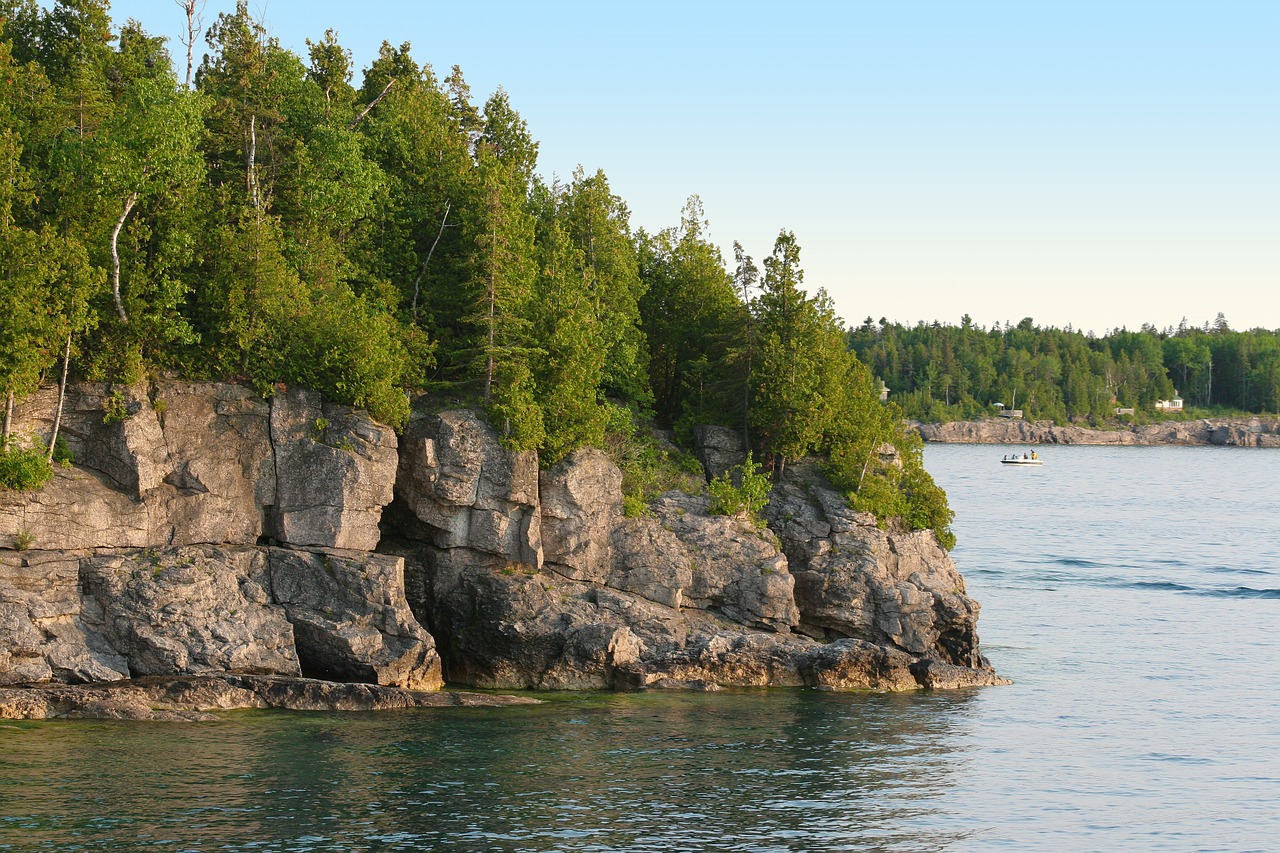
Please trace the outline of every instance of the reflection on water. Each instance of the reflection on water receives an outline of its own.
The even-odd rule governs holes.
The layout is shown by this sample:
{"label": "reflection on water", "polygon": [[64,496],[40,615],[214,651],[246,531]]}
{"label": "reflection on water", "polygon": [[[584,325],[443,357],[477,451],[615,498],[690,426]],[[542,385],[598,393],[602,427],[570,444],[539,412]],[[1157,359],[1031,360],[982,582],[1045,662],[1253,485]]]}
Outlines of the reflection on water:
{"label": "reflection on water", "polygon": [[301,850],[832,850],[869,842],[882,849],[942,849],[959,836],[934,819],[962,763],[973,695],[887,695],[781,691],[770,694],[753,693],[552,696],[545,706],[510,709],[423,711],[358,716],[237,713],[223,723],[186,727],[133,724],[21,724],[3,731],[5,782],[0,791],[0,849]]}

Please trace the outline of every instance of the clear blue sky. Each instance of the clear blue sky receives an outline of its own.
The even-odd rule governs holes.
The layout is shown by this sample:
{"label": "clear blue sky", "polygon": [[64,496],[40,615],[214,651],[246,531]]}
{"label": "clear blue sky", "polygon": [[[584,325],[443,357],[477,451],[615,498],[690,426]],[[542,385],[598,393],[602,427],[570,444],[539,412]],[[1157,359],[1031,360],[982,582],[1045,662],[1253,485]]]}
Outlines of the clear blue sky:
{"label": "clear blue sky", "polygon": [[[1030,316],[1040,323],[1101,332],[1120,325],[1200,323],[1223,311],[1234,328],[1280,328],[1280,3],[1267,1],[1055,2],[759,2],[490,2],[484,4],[307,0],[251,0],[250,7],[285,46],[301,53],[330,26],[363,69],[383,40],[412,43],[415,57],[444,73],[458,63],[480,102],[501,84],[541,145],[540,170],[546,177],[602,167],[633,212],[633,225],[653,231],[676,223],[686,196],[699,194],[726,258],[736,238],[759,262],[784,226],[800,240],[807,288],[826,287],[844,318],[958,321],[966,311],[983,326]],[[183,16],[174,0],[114,0],[113,19],[137,18],[153,33],[171,35],[174,57]],[[206,19],[233,8],[232,0],[208,0]]]}

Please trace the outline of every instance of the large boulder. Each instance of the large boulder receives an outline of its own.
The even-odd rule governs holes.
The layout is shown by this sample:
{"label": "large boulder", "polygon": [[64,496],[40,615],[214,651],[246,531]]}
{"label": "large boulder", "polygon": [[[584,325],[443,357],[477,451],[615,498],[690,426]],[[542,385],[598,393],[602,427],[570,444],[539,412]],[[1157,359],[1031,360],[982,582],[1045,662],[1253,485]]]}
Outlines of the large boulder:
{"label": "large boulder", "polygon": [[622,473],[605,452],[593,448],[586,448],[575,451],[540,477],[540,525],[544,559],[549,568],[572,579],[603,583],[609,576],[611,565],[611,533],[622,518]]}
{"label": "large boulder", "polygon": [[87,600],[81,595],[79,577],[81,557],[74,553],[31,551],[19,553],[0,550],[0,685],[56,680],[70,682],[108,681],[129,677],[128,661],[105,641],[91,625],[101,625],[103,612],[91,598]]}
{"label": "large boulder", "polygon": [[398,462],[397,439],[393,430],[375,422],[359,411],[326,402],[317,392],[289,389],[276,394],[272,401],[270,424],[272,442],[275,449],[276,499],[269,515],[269,536],[283,544],[373,551],[380,538],[379,524],[383,507],[391,502]]}
{"label": "large boulder", "polygon": [[702,464],[706,478],[710,480],[720,476],[734,467],[745,463],[747,449],[740,431],[723,426],[713,425],[699,425],[694,428],[694,454]]}
{"label": "large boulder", "polygon": [[508,563],[541,566],[543,555],[539,517],[539,473],[536,453],[507,451],[496,435],[473,411],[450,411],[437,414],[416,414],[405,431],[395,489],[417,534],[441,548],[464,548],[500,558]]}
{"label": "large boulder", "polygon": [[86,606],[81,618],[128,662],[129,673],[134,676],[193,674],[236,671],[296,675],[301,674],[292,627],[281,609],[273,605],[267,585],[265,554],[261,549],[241,546],[189,546],[180,548],[98,552],[84,557],[80,564],[80,583],[93,612]]}
{"label": "large boulder", "polygon": [[398,557],[361,552],[311,551],[274,548],[269,550],[271,595],[293,626],[299,660],[305,674],[330,680],[365,682],[418,690],[435,690],[442,686],[440,661],[432,637],[415,621],[404,592],[404,560]]}

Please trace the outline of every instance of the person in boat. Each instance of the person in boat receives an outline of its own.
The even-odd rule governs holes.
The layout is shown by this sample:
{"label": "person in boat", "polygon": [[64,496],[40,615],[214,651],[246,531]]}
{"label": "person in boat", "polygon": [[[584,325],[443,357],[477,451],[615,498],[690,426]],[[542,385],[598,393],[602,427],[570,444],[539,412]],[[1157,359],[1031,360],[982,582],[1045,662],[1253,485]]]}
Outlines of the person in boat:
{"label": "person in boat", "polygon": [[1033,460],[1037,459],[1037,453],[1033,450],[1031,454],[1031,459]]}
{"label": "person in boat", "polygon": [[1024,452],[1022,459],[1025,460],[1029,459],[1028,455]]}

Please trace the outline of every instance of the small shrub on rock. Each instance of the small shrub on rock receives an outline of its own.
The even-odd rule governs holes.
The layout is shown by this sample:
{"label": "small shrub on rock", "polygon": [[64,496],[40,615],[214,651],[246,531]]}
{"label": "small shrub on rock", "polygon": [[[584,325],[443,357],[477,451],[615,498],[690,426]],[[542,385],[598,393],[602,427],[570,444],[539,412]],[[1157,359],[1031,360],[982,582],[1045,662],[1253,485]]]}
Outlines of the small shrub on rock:
{"label": "small shrub on rock", "polygon": [[0,452],[0,487],[19,491],[39,488],[52,476],[52,469],[43,451],[38,448],[19,448],[11,447]]}
{"label": "small shrub on rock", "polygon": [[763,472],[760,464],[755,462],[749,452],[744,463],[725,472],[711,481],[708,486],[711,499],[711,512],[715,514],[747,518],[755,524],[760,525],[759,513],[768,502],[768,497],[771,486],[771,477],[767,472]]}

